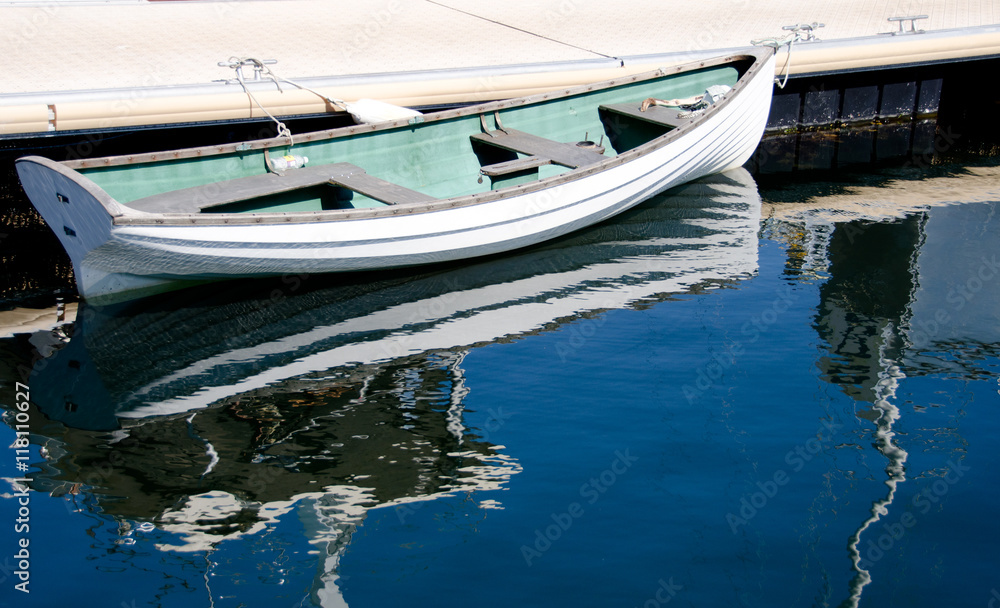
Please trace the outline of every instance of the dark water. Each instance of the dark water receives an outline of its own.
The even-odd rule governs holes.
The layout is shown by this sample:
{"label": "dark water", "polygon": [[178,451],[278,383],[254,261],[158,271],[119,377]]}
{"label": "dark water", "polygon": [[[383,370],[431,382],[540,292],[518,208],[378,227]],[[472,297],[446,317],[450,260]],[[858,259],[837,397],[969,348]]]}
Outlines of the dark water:
{"label": "dark water", "polygon": [[[3,477],[28,477],[26,495],[8,480],[0,507],[0,606],[761,606],[995,606],[1000,604],[1000,467],[997,456],[1000,413],[1000,172],[995,161],[854,174],[832,181],[753,180],[745,171],[707,179],[673,191],[616,220],[541,248],[473,264],[364,278],[294,277],[198,290],[112,309],[81,306],[75,318],[48,331],[0,338],[0,398],[5,408]],[[27,473],[17,471],[17,381],[29,388]],[[17,590],[19,541],[28,543],[30,596]],[[31,530],[17,531],[18,501],[27,495]]]}

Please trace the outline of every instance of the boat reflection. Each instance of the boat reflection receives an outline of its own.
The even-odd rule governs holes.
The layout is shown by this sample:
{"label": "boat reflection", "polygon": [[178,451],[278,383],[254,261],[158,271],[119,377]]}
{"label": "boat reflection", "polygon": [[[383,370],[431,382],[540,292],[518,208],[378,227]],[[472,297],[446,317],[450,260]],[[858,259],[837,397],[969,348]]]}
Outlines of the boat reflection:
{"label": "boat reflection", "polygon": [[[676,189],[608,223],[525,252],[424,273],[350,277],[293,277],[179,292],[169,297],[107,309],[81,304],[68,341],[33,369],[32,397],[46,418],[63,424],[47,438],[48,470],[32,479],[33,489],[71,497],[78,508],[116,519],[126,539],[138,524],[171,534],[158,548],[175,552],[214,551],[223,540],[256,535],[281,516],[294,510],[323,557],[312,591],[314,604],[342,604],[336,583],[339,562],[356,526],[373,507],[397,507],[449,495],[499,489],[521,469],[515,457],[489,441],[489,428],[467,428],[462,359],[471,348],[548,330],[612,308],[634,306],[745,279],[756,274],[760,200],[753,178],[743,170],[703,179]],[[492,499],[479,501],[480,508],[502,508]]]}

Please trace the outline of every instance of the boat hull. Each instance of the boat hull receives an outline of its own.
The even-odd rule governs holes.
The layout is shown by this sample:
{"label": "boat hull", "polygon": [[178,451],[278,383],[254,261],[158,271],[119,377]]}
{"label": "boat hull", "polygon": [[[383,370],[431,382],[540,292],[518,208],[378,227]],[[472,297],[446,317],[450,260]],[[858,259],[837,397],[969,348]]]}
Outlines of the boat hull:
{"label": "boat hull", "polygon": [[374,270],[438,263],[506,252],[555,238],[612,217],[669,188],[703,176],[742,166],[756,148],[764,129],[770,105],[774,56],[760,59],[764,64],[739,88],[738,97],[677,134],[665,145],[614,156],[594,167],[582,168],[533,185],[498,190],[487,196],[454,198],[427,205],[398,205],[396,209],[362,210],[351,213],[286,214],[282,221],[220,216],[209,222],[139,212],[119,204],[100,188],[60,164],[32,157],[17,161],[21,180],[32,201],[62,241],[72,259],[81,296],[95,302],[128,299],[196,282],[229,278]]}

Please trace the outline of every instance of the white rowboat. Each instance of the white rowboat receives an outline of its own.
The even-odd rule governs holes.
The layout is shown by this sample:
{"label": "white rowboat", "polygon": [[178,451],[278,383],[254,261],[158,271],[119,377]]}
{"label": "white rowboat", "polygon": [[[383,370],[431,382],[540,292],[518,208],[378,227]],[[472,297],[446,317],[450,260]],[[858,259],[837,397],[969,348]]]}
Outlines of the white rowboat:
{"label": "white rowboat", "polygon": [[[196,282],[244,277],[384,269],[463,259],[509,251],[557,237],[608,218],[680,183],[741,166],[751,156],[764,130],[770,105],[774,71],[774,49],[753,48],[723,57],[551,93],[443,111],[414,118],[231,145],[62,162],[29,155],[16,161],[20,179],[31,201],[61,241],[73,263],[80,296],[95,302],[129,299]],[[684,99],[708,90],[725,92],[695,110],[657,106],[640,111],[644,99]],[[308,165],[276,173],[271,153],[308,156]]]}

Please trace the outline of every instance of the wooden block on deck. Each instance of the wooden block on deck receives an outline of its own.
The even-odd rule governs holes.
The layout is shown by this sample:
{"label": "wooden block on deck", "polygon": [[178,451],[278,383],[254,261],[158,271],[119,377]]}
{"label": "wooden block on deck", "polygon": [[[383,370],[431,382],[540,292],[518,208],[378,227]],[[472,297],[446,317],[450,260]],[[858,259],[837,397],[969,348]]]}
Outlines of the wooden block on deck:
{"label": "wooden block on deck", "polygon": [[481,168],[481,173],[488,176],[493,177],[524,171],[535,169],[541,166],[551,164],[551,159],[534,156],[529,156],[509,161],[486,165]]}
{"label": "wooden block on deck", "polygon": [[672,108],[660,106],[651,106],[645,111],[640,111],[641,102],[629,102],[625,103],[602,105],[598,108],[607,112],[626,116],[650,123],[673,128],[677,128],[685,124],[688,119],[680,117],[680,111]]}
{"label": "wooden block on deck", "polygon": [[556,164],[572,168],[576,168],[599,162],[607,158],[602,154],[589,149],[583,148],[571,143],[564,143],[510,129],[503,131],[496,130],[489,133],[480,133],[470,136],[474,141],[498,147],[507,150],[531,156],[547,159]]}

